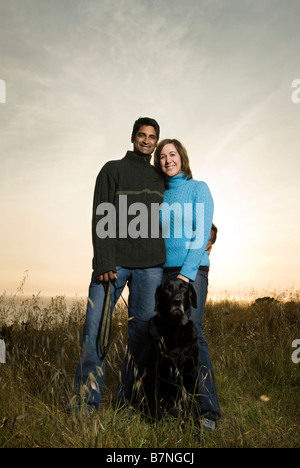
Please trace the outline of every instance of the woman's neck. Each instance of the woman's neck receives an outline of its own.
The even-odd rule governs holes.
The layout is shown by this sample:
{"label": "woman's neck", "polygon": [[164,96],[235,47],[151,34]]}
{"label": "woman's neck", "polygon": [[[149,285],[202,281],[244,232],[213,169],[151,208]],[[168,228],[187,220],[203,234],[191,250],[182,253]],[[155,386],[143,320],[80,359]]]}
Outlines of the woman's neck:
{"label": "woman's neck", "polygon": [[176,175],[171,177],[167,176],[166,179],[168,188],[176,188],[186,183],[188,179],[188,176],[185,176],[184,173],[180,173]]}

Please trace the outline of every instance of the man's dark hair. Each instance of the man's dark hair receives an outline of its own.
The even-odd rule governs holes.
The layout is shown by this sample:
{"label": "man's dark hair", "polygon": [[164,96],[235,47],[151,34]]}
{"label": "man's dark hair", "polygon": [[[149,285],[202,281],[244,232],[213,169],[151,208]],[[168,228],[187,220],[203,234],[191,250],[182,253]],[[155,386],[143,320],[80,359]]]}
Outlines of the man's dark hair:
{"label": "man's dark hair", "polygon": [[134,124],[132,133],[131,137],[131,141],[133,142],[137,133],[141,126],[145,125],[154,127],[155,131],[156,131],[157,139],[159,139],[160,129],[159,124],[154,119],[147,117],[140,117],[140,118],[136,120]]}

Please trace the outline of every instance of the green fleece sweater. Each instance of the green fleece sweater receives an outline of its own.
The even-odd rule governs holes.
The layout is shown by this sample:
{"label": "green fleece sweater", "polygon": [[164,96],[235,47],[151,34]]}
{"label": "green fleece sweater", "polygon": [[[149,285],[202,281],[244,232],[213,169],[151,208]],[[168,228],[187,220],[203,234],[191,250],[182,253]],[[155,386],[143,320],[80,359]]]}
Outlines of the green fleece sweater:
{"label": "green fleece sweater", "polygon": [[104,165],[97,177],[94,194],[92,227],[93,249],[94,247],[93,269],[96,276],[111,270],[115,271],[117,266],[132,268],[146,268],[165,263],[165,245],[159,227],[159,216],[158,207],[163,202],[164,183],[156,173],[154,168],[150,163],[151,156],[140,156],[129,150],[123,159],[110,161]]}

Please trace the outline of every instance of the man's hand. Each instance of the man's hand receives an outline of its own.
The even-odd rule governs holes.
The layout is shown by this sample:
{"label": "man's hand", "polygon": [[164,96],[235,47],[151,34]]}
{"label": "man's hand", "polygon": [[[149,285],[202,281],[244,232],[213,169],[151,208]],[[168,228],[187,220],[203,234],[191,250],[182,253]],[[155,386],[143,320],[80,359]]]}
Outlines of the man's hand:
{"label": "man's hand", "polygon": [[212,245],[216,242],[217,236],[217,231],[218,231],[217,227],[213,224],[212,226],[210,239],[207,245],[206,250],[207,252],[208,250],[208,254],[210,254],[212,250]]}
{"label": "man's hand", "polygon": [[116,272],[112,271],[108,271],[98,276],[97,278],[100,282],[104,282],[113,281],[117,279],[117,275]]}
{"label": "man's hand", "polygon": [[207,245],[206,250],[207,252],[208,250],[208,254],[210,254],[212,250],[212,242],[210,239]]}

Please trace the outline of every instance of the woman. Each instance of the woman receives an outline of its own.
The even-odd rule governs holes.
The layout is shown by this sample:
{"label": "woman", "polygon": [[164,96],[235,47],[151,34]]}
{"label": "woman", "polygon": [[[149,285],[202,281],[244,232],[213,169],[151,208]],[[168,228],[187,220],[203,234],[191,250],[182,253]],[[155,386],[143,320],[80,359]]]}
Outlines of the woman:
{"label": "woman", "polygon": [[192,177],[187,151],[177,139],[165,139],[160,142],[155,152],[154,159],[154,164],[157,171],[166,181],[166,189],[160,215],[163,235],[165,239],[167,258],[164,268],[163,280],[173,276],[188,281],[193,281],[193,285],[197,293],[197,309],[193,309],[191,317],[195,324],[198,332],[198,341],[199,351],[198,360],[199,382],[199,413],[202,419],[202,428],[210,430],[215,430],[215,421],[220,418],[221,413],[216,391],[213,371],[206,341],[203,334],[203,317],[208,285],[209,257],[206,247],[210,239],[213,215],[213,200],[208,187],[204,182],[195,181]]}

